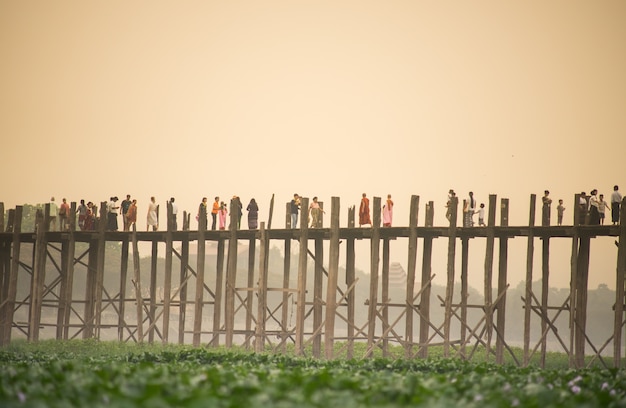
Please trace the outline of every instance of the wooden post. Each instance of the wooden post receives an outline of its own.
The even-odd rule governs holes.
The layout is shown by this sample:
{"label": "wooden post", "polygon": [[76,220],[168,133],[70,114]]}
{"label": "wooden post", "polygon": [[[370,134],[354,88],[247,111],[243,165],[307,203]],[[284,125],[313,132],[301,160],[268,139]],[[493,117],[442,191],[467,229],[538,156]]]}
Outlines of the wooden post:
{"label": "wooden post", "polygon": [[461,343],[460,354],[464,360],[466,357],[467,313],[468,285],[468,274],[469,252],[469,238],[465,237],[461,237],[461,293],[460,306],[461,324],[460,339]]}
{"label": "wooden post", "polygon": [[494,252],[495,230],[496,204],[497,196],[492,194],[493,195],[489,195],[489,207],[487,233],[486,250],[484,269],[485,269],[484,286],[484,300],[486,317],[485,324],[487,340],[486,341],[486,360],[489,360],[491,352],[491,342],[493,331],[493,301],[492,292],[493,270],[493,258]]}
{"label": "wooden post", "polygon": [[[4,347],[10,343],[17,291],[17,279],[18,275],[21,244],[20,238],[23,212],[23,206],[16,206],[12,225],[12,234],[11,259],[10,273],[8,277],[8,293],[2,315],[3,321],[3,335],[1,343]],[[8,215],[11,216],[11,210]]]}
{"label": "wooden post", "polygon": [[133,224],[131,236],[133,254],[134,287],[136,296],[137,328],[137,338],[139,343],[142,343],[144,338],[143,327],[143,297],[141,284],[140,261],[140,257],[138,247],[138,243],[135,224]]}
{"label": "wooden post", "polygon": [[[4,318],[5,320],[6,312],[5,307],[7,303],[9,279],[10,271],[10,241],[4,241],[0,241],[0,348],[3,344],[5,325]],[[5,231],[4,220],[4,203],[0,201],[0,233]]]}
{"label": "wooden post", "polygon": [[524,358],[523,362],[524,366],[528,366],[530,362],[530,338],[531,318],[532,296],[533,259],[534,251],[534,232],[536,205],[536,194],[531,194],[530,199],[529,222],[529,232],[527,244],[526,270],[525,287],[524,310]]}
{"label": "wooden post", "polygon": [[268,218],[267,229],[271,229],[272,220],[273,216],[274,202],[275,195],[273,192],[270,202],[269,214]]}
{"label": "wooden post", "polygon": [[102,212],[99,224],[98,225],[98,238],[97,245],[98,247],[96,263],[96,280],[94,301],[95,311],[94,325],[95,327],[95,337],[100,338],[101,315],[102,307],[102,302],[104,283],[104,271],[105,253],[106,239],[105,235],[106,225],[106,208],[107,202],[101,202],[101,206]]}
{"label": "wooden post", "polygon": [[327,359],[333,359],[334,343],[334,338],[335,320],[337,305],[337,295],[339,264],[339,247],[340,243],[339,236],[339,227],[340,201],[339,197],[331,197],[331,219],[329,257],[329,265],[327,287],[325,338],[325,354]]}
{"label": "wooden post", "polygon": [[76,203],[71,201],[70,208],[69,225],[67,233],[67,240],[62,241],[61,282],[59,297],[59,307],[57,319],[57,329],[56,338],[59,340],[68,338],[69,321],[70,322],[74,268],[75,246],[75,239],[74,235],[76,223]]}
{"label": "wooden post", "polygon": [[585,364],[585,346],[586,340],[585,336],[586,330],[586,318],[587,298],[589,263],[590,237],[586,235],[580,237],[580,242],[578,254],[578,277],[577,275],[575,325],[574,327],[576,335],[575,340],[575,354],[576,368],[583,368]]}
{"label": "wooden post", "polygon": [[[346,286],[351,287],[355,280],[356,270],[355,263],[356,259],[355,252],[355,238],[346,238]],[[354,291],[350,291],[347,295],[346,301],[347,305],[347,316],[348,322],[355,323],[355,298]],[[354,357],[354,335],[355,329],[353,324],[348,323],[347,328],[347,358],[350,359]],[[355,207],[353,206],[349,208],[348,215],[348,228],[355,228]]]}
{"label": "wooden post", "polygon": [[203,299],[204,291],[204,284],[206,245],[205,239],[207,224],[206,214],[202,211],[199,212],[199,219],[197,245],[197,263],[194,311],[193,346],[200,346],[202,326],[202,316],[204,303]]}
{"label": "wooden post", "polygon": [[[324,272],[323,268],[324,256],[324,239],[321,237],[316,237],[314,241],[315,248],[314,279],[313,304],[313,331],[318,333],[313,336],[312,351],[314,357],[320,357],[321,353],[321,338],[322,340],[321,329],[318,330],[322,324],[322,304],[323,276]],[[318,229],[318,226],[313,227]]]}
{"label": "wooden post", "polygon": [[[422,291],[419,304],[420,314],[419,339],[419,348],[418,357],[423,358],[427,358],[428,354],[428,346],[430,314],[430,304],[431,284],[425,286],[425,282],[429,281],[431,274],[432,244],[433,240],[432,236],[426,236],[423,240],[422,272],[421,279]],[[429,200],[425,218],[425,225],[432,227],[434,223],[434,202]]]}
{"label": "wooden post", "polygon": [[[500,334],[496,339],[496,364],[504,364],[504,351],[505,339],[506,303],[507,277],[508,240],[507,236],[499,236],[499,258],[498,287],[497,292],[500,299],[496,306],[497,310],[497,328]],[[501,201],[501,221],[500,225],[503,227],[508,227],[508,216],[509,200],[504,197]]]}
{"label": "wooden post", "polygon": [[380,254],[380,234],[381,212],[381,197],[373,197],[373,217],[370,256],[370,287],[368,313],[368,336],[367,349],[369,350],[373,347],[375,339],[378,301],[378,281]]}
{"label": "wooden post", "polygon": [[[253,318],[252,311],[252,305],[254,297],[254,293],[251,289],[246,292],[246,305],[245,309],[246,313],[245,328],[246,332],[245,339],[245,346],[247,349],[250,345]],[[254,278],[255,268],[256,238],[250,238],[249,242],[248,261],[248,269],[247,288],[253,288],[255,285]]]}
{"label": "wooden post", "polygon": [[[224,290],[224,273],[225,251],[225,242],[223,239],[219,239],[217,244],[216,275],[214,298],[212,338],[210,344],[211,346],[216,347],[220,344],[221,321],[221,316],[222,294]],[[226,321],[225,317],[224,321]]]}
{"label": "wooden post", "polygon": [[422,264],[422,275],[421,279],[422,291],[419,304],[420,312],[420,316],[419,351],[418,356],[422,358],[428,358],[428,348],[430,313],[430,305],[431,285],[425,283],[429,281],[432,271],[431,262],[432,264],[432,246],[433,238],[429,236],[424,238]]}
{"label": "wooden post", "polygon": [[408,253],[406,294],[405,298],[406,302],[405,331],[405,358],[412,358],[413,336],[414,297],[415,287],[416,264],[417,252],[417,233],[419,202],[419,196],[412,195],[410,203],[409,226]]}
{"label": "wooden post", "polygon": [[158,242],[153,239],[152,241],[151,262],[150,285],[149,314],[149,319],[148,340],[151,345],[154,340],[155,329],[156,327],[155,321],[156,317],[156,307],[157,285],[157,273],[158,251]]}
{"label": "wooden post", "polygon": [[[189,270],[188,272],[189,258],[189,234],[183,234],[181,241],[181,251],[180,274],[180,285],[179,298],[180,302],[179,307],[179,316],[178,339],[179,344],[185,344],[185,328],[186,318],[187,300],[188,278]],[[184,215],[183,220],[183,231],[189,231],[189,223],[185,212]]]}
{"label": "wooden post", "polygon": [[237,229],[241,205],[238,197],[231,199],[230,226],[228,252],[228,264],[226,274],[225,297],[225,329],[226,333],[225,344],[227,348],[232,347],[233,339],[235,316],[235,293],[237,269],[237,256],[238,250]]}
{"label": "wooden post", "polygon": [[[382,300],[381,304],[382,312],[382,325],[383,333],[387,333],[389,328],[389,280],[390,258],[390,238],[383,238],[383,255],[382,259],[381,288],[381,296]],[[382,340],[382,347],[383,357],[389,357],[388,348],[388,339],[386,335]]]}
{"label": "wooden post", "polygon": [[444,356],[449,358],[450,340],[450,330],[452,310],[452,302],[454,286],[456,239],[458,198],[453,196],[450,200],[450,223],[448,235],[447,271],[447,279],[445,299],[444,334]]}
{"label": "wooden post", "polygon": [[[542,239],[542,281],[541,304],[541,334],[545,333],[546,331],[548,320],[548,305],[549,283],[549,248],[550,240],[549,236],[544,236]],[[545,368],[547,345],[547,335],[543,337],[541,344],[541,350],[540,367]]]}
{"label": "wooden post", "polygon": [[88,339],[93,337],[94,329],[94,312],[95,306],[94,302],[95,298],[97,267],[98,239],[90,239],[88,253],[88,265],[85,289],[85,297],[84,318],[83,339]]}
{"label": "wooden post", "polygon": [[626,272],[626,199],[623,199],[620,208],[619,244],[617,260],[616,287],[615,316],[614,314],[614,340],[613,344],[614,352],[614,367],[621,368],[622,342],[622,330],[624,319],[625,280]]}
{"label": "wooden post", "polygon": [[45,278],[46,250],[47,246],[46,234],[49,223],[45,221],[49,219],[50,204],[46,204],[45,209],[46,217],[39,211],[37,212],[36,223],[36,232],[35,255],[30,294],[29,325],[28,336],[28,340],[36,343],[39,339],[39,331],[41,316],[43,289]]}
{"label": "wooden post", "polygon": [[259,271],[259,275],[257,311],[257,322],[255,333],[255,352],[261,352],[264,350],[265,342],[265,329],[267,317],[267,303],[268,273],[266,259],[268,255],[268,237],[265,229],[265,225],[262,221],[260,224],[260,248]]}
{"label": "wooden post", "polygon": [[173,213],[172,201],[168,201],[166,204],[167,220],[167,229],[165,235],[165,267],[163,299],[163,309],[162,322],[163,326],[162,340],[165,345],[169,342],[170,311],[171,297],[172,270],[173,256],[173,234],[175,223],[175,216]]}
{"label": "wooden post", "polygon": [[575,226],[573,227],[572,246],[572,251],[570,261],[571,272],[570,287],[570,300],[569,304],[570,308],[570,336],[569,359],[569,364],[570,368],[576,367],[575,341],[577,328],[576,327],[577,284],[578,276],[578,250],[580,230],[579,224],[583,223],[584,215],[581,211],[579,204],[580,194],[576,194],[575,197],[574,214]]}
{"label": "wooden post", "polygon": [[125,235],[122,240],[120,274],[120,293],[118,306],[119,310],[118,323],[118,341],[124,341],[124,329],[126,328],[125,315],[126,291],[127,287],[128,273],[129,251],[130,244],[128,235]]}
{"label": "wooden post", "polygon": [[[304,324],[306,309],[306,289],[308,246],[308,227],[306,210],[302,210],[300,214],[301,218],[300,227],[298,275],[298,282],[296,322],[295,354],[299,356],[303,354],[304,350]],[[303,197],[301,200],[301,209],[308,209],[308,198]]]}
{"label": "wooden post", "polygon": [[[286,340],[288,336],[289,327],[289,307],[288,303],[289,297],[289,293],[285,290],[282,294],[281,323],[281,349],[283,353],[286,351]],[[283,289],[289,288],[290,284],[291,251],[291,238],[284,239],[284,252],[283,275]],[[289,214],[290,207],[288,202],[287,206],[286,219],[286,228],[289,228],[291,220],[290,213]]]}

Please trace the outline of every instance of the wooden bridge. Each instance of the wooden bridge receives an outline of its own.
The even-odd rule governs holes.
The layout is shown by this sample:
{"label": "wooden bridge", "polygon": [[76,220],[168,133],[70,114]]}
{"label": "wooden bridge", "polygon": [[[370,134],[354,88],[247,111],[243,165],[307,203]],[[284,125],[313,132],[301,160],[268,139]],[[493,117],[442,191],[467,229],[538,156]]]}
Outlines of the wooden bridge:
{"label": "wooden bridge", "polygon": [[[190,230],[190,215],[183,214],[183,230],[174,230],[170,204],[167,209],[167,230],[151,232],[105,231],[105,222],[97,223],[96,231],[76,231],[76,219],[71,216],[68,231],[48,231],[49,205],[37,212],[35,232],[21,232],[23,207],[8,210],[7,222],[0,216],[0,256],[0,344],[7,345],[17,335],[38,342],[41,328],[55,330],[57,339],[100,337],[104,330],[116,331],[119,341],[184,342],[187,333],[195,345],[244,345],[260,352],[270,347],[280,353],[291,343],[299,355],[310,347],[314,356],[333,358],[335,341],[340,341],[352,357],[354,342],[367,342],[367,356],[378,347],[386,351],[390,341],[403,346],[407,358],[426,357],[430,346],[442,345],[445,355],[471,358],[477,349],[486,350],[488,358],[502,364],[507,353],[519,365],[527,365],[539,350],[541,364],[545,363],[547,337],[550,332],[570,359],[570,367],[581,367],[590,362],[584,351],[593,350],[592,360],[598,359],[606,366],[621,366],[624,318],[624,277],[626,273],[626,245],[619,246],[616,264],[616,296],[613,309],[614,319],[613,334],[601,344],[593,344],[586,331],[590,241],[597,236],[618,237],[620,243],[626,242],[626,225],[585,225],[578,205],[574,205],[574,223],[568,226],[535,226],[536,196],[531,194],[528,226],[508,226],[508,200],[489,195],[487,227],[457,227],[458,200],[450,202],[451,214],[449,226],[433,227],[433,201],[425,204],[424,226],[418,226],[419,196],[411,196],[409,226],[381,227],[381,198],[373,197],[371,228],[355,228],[355,208],[348,208],[348,226],[340,227],[340,199],[332,197],[329,228],[309,228],[305,210],[300,215],[300,228],[291,228],[288,213],[284,229],[271,229],[272,210],[267,224],[262,222],[258,230],[237,229],[237,213],[231,212],[229,230],[206,231],[206,218],[200,218],[198,230]],[[527,238],[524,306],[516,322],[524,322],[523,358],[516,357],[507,342],[506,320],[508,240],[515,237]],[[551,306],[548,294],[550,239],[571,240],[571,284],[566,302]],[[406,237],[408,252],[405,300],[397,304],[389,301],[390,241]],[[468,273],[469,241],[484,238],[484,303],[468,305]],[[431,299],[433,239],[447,239],[447,269],[445,297]],[[283,285],[279,287],[268,287],[270,243],[278,241],[284,245]],[[117,289],[105,286],[105,244],[112,242],[121,247],[119,275],[106,277],[120,282]],[[370,282],[358,282],[355,272],[355,241],[369,240]],[[532,285],[535,240],[542,242],[542,294],[534,294]],[[369,285],[366,322],[356,322],[355,286]],[[139,243],[152,243],[150,283],[141,282]],[[247,282],[244,287],[237,287],[238,261],[238,243],[248,243]],[[454,301],[457,243],[461,243],[460,300]],[[214,277],[206,273],[207,243],[217,246]],[[297,286],[290,288],[292,245],[297,244]],[[84,300],[74,289],[76,275],[84,272],[85,287]],[[558,318],[569,319],[569,334],[557,331],[554,324]],[[430,313],[434,306],[445,308],[444,321],[434,322]],[[165,243],[164,268],[158,272],[157,264],[159,243]],[[18,280],[29,279],[29,292],[18,298]],[[531,336],[531,318],[541,321],[541,333]],[[195,261],[190,262],[190,245],[193,241],[198,246]],[[497,272],[493,268],[496,239],[499,243]],[[468,310],[481,315],[475,323],[469,324]],[[157,294],[157,278],[163,282],[162,300]],[[324,264],[324,248],[327,241],[329,250],[327,268]],[[494,271],[497,275],[496,296],[492,296]],[[603,357],[612,345],[613,362]],[[422,249],[420,269],[417,264],[419,241]],[[340,269],[340,253],[345,250],[345,265]],[[312,280],[309,276],[309,257],[314,263]],[[621,220],[625,219],[626,200],[622,203]],[[42,309],[56,317],[42,319]],[[496,209],[500,207],[500,223],[496,226]],[[115,321],[105,321],[104,314],[113,315]],[[302,208],[308,208],[308,198],[302,198]],[[177,339],[169,337],[172,331],[179,333]],[[71,203],[73,215],[77,204]],[[295,326],[290,323],[295,312]]]}

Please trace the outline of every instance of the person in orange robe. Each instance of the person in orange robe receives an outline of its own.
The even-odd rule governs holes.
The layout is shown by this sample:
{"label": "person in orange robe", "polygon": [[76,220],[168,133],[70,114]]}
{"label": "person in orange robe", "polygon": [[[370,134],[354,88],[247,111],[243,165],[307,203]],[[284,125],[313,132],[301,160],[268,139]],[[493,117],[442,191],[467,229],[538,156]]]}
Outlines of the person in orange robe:
{"label": "person in orange robe", "polygon": [[127,220],[126,231],[132,230],[132,224],[133,226],[136,222],[137,218],[137,205],[136,207],[137,200],[133,199],[131,204],[128,209],[126,215],[126,222]]}
{"label": "person in orange robe", "polygon": [[370,220],[369,199],[366,197],[366,193],[363,193],[359,210],[359,226],[365,225],[367,224],[371,225],[372,223],[371,218]]}

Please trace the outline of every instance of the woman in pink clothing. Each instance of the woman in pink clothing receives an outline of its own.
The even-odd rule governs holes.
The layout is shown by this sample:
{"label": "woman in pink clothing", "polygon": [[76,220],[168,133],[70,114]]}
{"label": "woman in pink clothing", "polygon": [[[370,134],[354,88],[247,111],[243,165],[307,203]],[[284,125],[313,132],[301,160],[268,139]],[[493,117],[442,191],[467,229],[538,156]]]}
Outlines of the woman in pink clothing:
{"label": "woman in pink clothing", "polygon": [[393,215],[393,207],[394,203],[391,199],[391,194],[388,194],[387,198],[386,203],[383,207],[383,226],[386,227],[391,227]]}
{"label": "woman in pink clothing", "polygon": [[220,230],[224,230],[226,225],[226,217],[228,213],[226,205],[223,201],[220,204],[220,205],[218,213],[219,217],[219,228]]}

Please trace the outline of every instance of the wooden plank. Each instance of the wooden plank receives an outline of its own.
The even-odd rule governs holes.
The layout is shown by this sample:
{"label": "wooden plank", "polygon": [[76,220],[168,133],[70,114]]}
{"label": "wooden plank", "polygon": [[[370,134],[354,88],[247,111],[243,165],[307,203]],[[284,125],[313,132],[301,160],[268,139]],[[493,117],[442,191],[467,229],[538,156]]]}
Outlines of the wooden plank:
{"label": "wooden plank", "polygon": [[419,211],[419,196],[413,194],[410,201],[409,221],[408,257],[407,268],[407,278],[405,298],[406,300],[405,333],[405,358],[412,358],[413,338],[413,301],[415,285],[417,254],[417,230]]}
{"label": "wooden plank", "polygon": [[329,256],[329,263],[327,287],[326,311],[325,339],[325,355],[328,360],[334,358],[334,340],[335,320],[337,304],[337,294],[338,284],[340,243],[339,236],[339,227],[340,201],[339,197],[331,197],[331,222],[330,233]]}
{"label": "wooden plank", "polygon": [[[299,254],[298,271],[298,289],[297,300],[296,323],[295,350],[296,355],[301,356],[304,351],[304,328],[306,308],[306,291],[307,269],[308,247],[308,225],[307,221],[306,210],[300,212],[301,219],[300,220]],[[308,198],[304,197],[301,200],[301,208],[304,209],[308,208]]]}
{"label": "wooden plank", "polygon": [[527,242],[526,271],[525,283],[524,318],[524,339],[523,337],[524,350],[523,365],[528,366],[530,362],[530,341],[531,319],[531,305],[532,285],[533,269],[534,247],[534,231],[536,208],[536,195],[532,193],[530,197],[529,218],[529,233]]}
{"label": "wooden plank", "polygon": [[380,234],[381,212],[381,197],[373,197],[373,214],[370,243],[370,288],[369,297],[368,320],[368,334],[367,349],[370,350],[374,344],[376,332],[377,309],[378,297],[379,266],[380,256]]}

